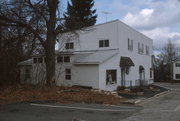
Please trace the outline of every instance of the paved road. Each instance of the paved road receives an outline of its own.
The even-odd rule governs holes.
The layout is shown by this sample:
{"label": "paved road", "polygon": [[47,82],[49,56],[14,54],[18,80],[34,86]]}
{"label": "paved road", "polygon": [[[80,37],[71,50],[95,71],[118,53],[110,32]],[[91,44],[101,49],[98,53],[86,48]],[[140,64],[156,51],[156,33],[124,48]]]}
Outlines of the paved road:
{"label": "paved road", "polygon": [[161,97],[156,97],[149,100],[147,100],[144,102],[140,103],[140,105],[144,107],[143,110],[140,111],[135,113],[131,116],[125,119],[119,121],[180,121],[180,88],[180,84],[174,84],[172,85],[168,83],[154,83],[157,85],[168,88],[169,89],[173,89],[169,91],[170,92],[164,95],[159,96]]}
{"label": "paved road", "polygon": [[[0,105],[0,121],[73,121],[73,119],[80,119],[86,121],[180,121],[180,92],[177,90],[178,91],[169,91],[169,93],[162,95],[158,97],[152,98],[143,102],[136,106],[130,105],[121,105],[117,107],[113,106],[102,105],[94,104],[89,105],[87,104],[77,104],[65,105],[59,104],[41,103],[37,104],[25,103],[16,104],[4,105]],[[180,84],[178,87],[177,85],[173,88],[178,89],[180,89]],[[168,86],[168,83],[164,85]]]}
{"label": "paved road", "polygon": [[82,104],[74,104],[70,105],[54,104],[35,104],[25,103],[23,104],[16,104],[6,105],[0,106],[0,121],[72,121],[75,119],[79,119],[87,121],[119,121],[119,119],[123,119],[142,109],[142,107],[140,106],[118,106],[118,107],[102,105],[90,104],[92,105]]}
{"label": "paved road", "polygon": [[162,83],[158,82],[160,83],[157,82],[153,84],[164,87],[171,90],[172,91],[176,91],[180,92],[180,83]]}

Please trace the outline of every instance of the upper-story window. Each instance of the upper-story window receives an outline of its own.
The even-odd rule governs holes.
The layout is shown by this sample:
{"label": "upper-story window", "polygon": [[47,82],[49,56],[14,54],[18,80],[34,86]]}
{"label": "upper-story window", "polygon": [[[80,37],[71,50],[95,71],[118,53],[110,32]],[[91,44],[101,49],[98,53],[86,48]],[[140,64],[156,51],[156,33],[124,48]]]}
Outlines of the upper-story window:
{"label": "upper-story window", "polygon": [[65,46],[66,49],[74,49],[74,43],[72,42],[68,43],[66,43]]}
{"label": "upper-story window", "polygon": [[130,40],[128,37],[128,50],[133,51],[133,40]]}
{"label": "upper-story window", "polygon": [[58,56],[57,59],[58,64],[59,63],[64,63],[62,62],[69,63],[70,61],[70,56]]}
{"label": "upper-story window", "polygon": [[140,43],[138,41],[138,53],[141,53]]}
{"label": "upper-story window", "polygon": [[146,55],[149,55],[149,46],[146,45]]}
{"label": "upper-story window", "polygon": [[142,46],[141,51],[143,55],[144,52],[144,44],[142,44]]}
{"label": "upper-story window", "polygon": [[175,65],[176,67],[180,67],[180,63],[176,63]]}
{"label": "upper-story window", "polygon": [[109,47],[109,40],[99,40],[99,47]]}
{"label": "upper-story window", "polygon": [[143,54],[144,52],[144,44],[140,44],[140,42],[138,42],[138,52],[139,54]]}

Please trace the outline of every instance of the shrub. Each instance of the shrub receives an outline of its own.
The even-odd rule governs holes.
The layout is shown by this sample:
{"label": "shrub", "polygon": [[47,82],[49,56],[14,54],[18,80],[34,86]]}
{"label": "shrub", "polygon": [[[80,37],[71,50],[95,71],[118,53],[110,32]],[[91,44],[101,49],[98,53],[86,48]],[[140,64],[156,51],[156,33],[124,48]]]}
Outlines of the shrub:
{"label": "shrub", "polygon": [[118,86],[117,89],[117,91],[120,91],[125,90],[125,86]]}

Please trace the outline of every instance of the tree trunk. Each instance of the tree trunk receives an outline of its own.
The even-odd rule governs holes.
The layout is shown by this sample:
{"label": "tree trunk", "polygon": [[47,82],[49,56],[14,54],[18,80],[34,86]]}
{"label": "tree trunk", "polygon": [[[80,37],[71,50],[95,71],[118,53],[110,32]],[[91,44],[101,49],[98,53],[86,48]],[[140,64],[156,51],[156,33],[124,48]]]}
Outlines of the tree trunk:
{"label": "tree trunk", "polygon": [[55,51],[54,36],[49,36],[47,40],[47,43],[48,47],[47,45],[45,50],[46,60],[46,73],[47,85],[49,86],[53,86],[55,83]]}
{"label": "tree trunk", "polygon": [[47,37],[45,50],[46,58],[46,73],[47,85],[49,86],[53,86],[55,83],[55,46],[56,36],[55,32],[56,20],[56,13],[58,4],[58,0],[47,0],[49,11],[49,20],[47,22]]}

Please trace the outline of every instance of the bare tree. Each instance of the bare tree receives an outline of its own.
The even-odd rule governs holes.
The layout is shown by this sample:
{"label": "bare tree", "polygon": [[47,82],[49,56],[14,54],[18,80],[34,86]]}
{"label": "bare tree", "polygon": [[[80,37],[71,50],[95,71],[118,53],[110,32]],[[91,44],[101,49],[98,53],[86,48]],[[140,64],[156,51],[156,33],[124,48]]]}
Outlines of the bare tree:
{"label": "bare tree", "polygon": [[167,81],[173,80],[172,79],[172,72],[173,66],[172,68],[172,63],[177,60],[179,55],[178,54],[178,49],[171,40],[168,40],[168,42],[163,48],[161,51],[161,53],[157,56],[158,58],[158,66],[156,70],[155,75],[156,80]]}
{"label": "bare tree", "polygon": [[[55,84],[55,47],[56,37],[61,31],[61,27],[57,25],[57,21],[58,5],[60,1],[61,0],[35,0],[37,1],[29,0],[20,0],[17,2],[13,2],[9,3],[5,1],[3,3],[2,9],[0,13],[0,25],[3,26],[15,26],[24,28],[34,36],[41,44],[44,49],[45,54],[46,58],[46,77],[47,85],[51,85],[50,86]],[[19,14],[20,10],[22,14],[23,12],[23,16]]]}

